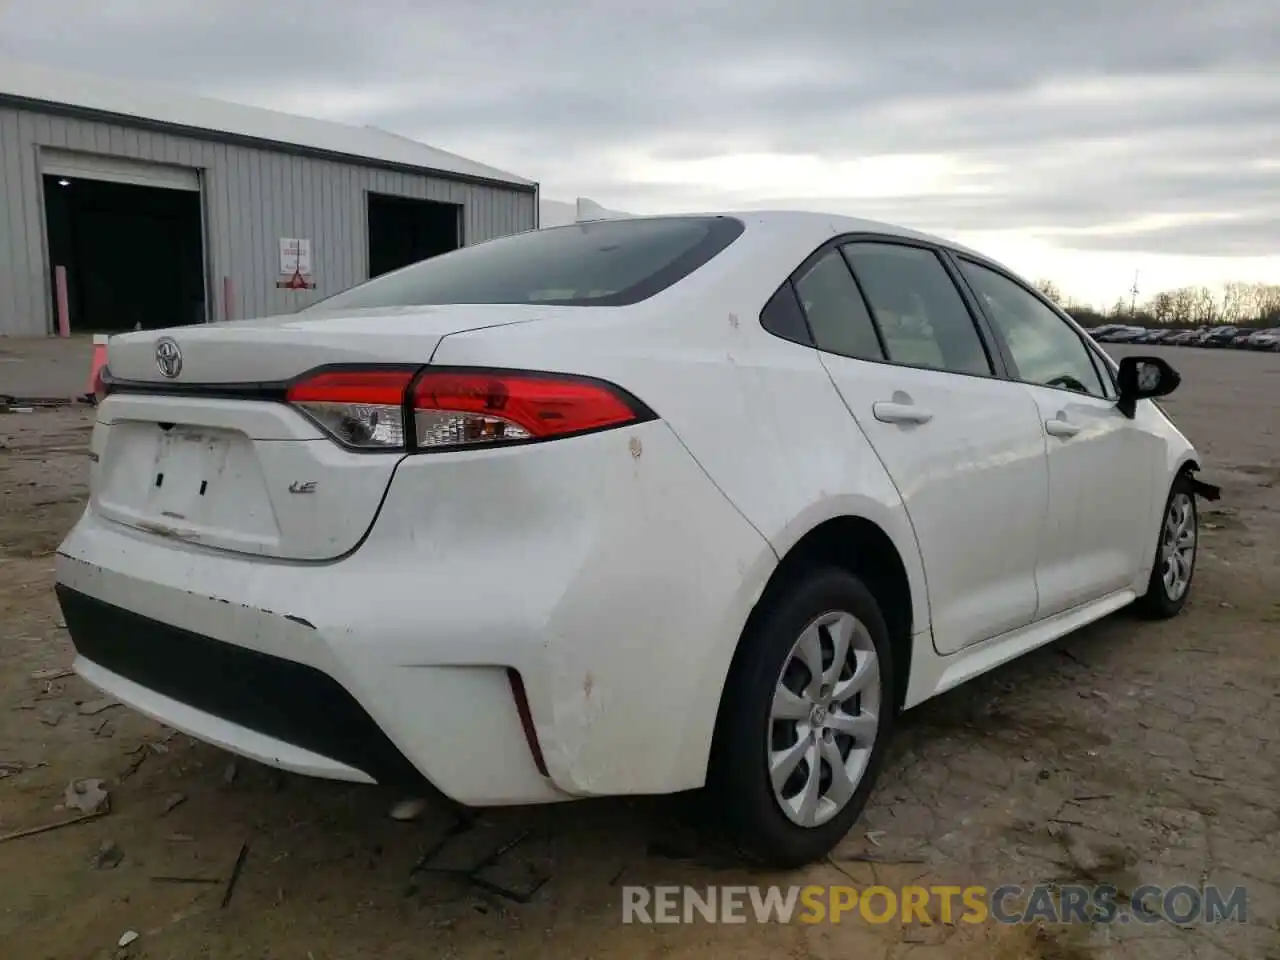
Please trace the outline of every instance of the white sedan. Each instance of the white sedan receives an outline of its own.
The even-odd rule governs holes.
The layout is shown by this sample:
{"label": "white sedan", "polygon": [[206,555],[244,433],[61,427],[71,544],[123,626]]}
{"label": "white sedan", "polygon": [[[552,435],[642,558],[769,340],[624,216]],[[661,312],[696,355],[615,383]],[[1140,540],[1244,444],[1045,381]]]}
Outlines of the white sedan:
{"label": "white sedan", "polygon": [[1167,618],[1186,604],[1196,562],[1198,494],[1214,497],[1191,445],[1152,401],[1179,383],[1161,358],[1110,359],[1067,316],[1006,268],[956,244],[879,223],[811,213],[751,213],[623,219],[534,231],[465,248],[374,279],[288,317],[127,334],[111,339],[92,442],[91,502],[57,553],[57,591],[84,679],[138,710],[205,741],[290,771],[343,780],[432,787],[462,805],[518,804],[708,787],[741,849],[770,864],[800,864],[823,856],[849,829],[869,797],[897,713],[1127,605]]}

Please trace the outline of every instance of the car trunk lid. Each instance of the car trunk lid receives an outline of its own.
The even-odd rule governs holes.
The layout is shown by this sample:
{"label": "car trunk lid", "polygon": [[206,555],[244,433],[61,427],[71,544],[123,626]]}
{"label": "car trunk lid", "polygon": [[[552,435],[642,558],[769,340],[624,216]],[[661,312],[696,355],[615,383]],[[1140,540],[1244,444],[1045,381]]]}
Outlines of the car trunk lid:
{"label": "car trunk lid", "polygon": [[[94,436],[90,508],[103,517],[144,532],[214,549],[293,561],[333,560],[356,548],[372,524],[403,452],[359,452],[338,445],[304,415],[283,402],[286,383],[317,367],[335,364],[428,364],[440,340],[451,333],[536,320],[548,315],[542,308],[470,306],[367,311],[333,316],[321,314],[133,333],[111,338],[107,362],[115,388],[100,406]],[[159,346],[168,339],[176,346],[181,361],[160,357]]]}

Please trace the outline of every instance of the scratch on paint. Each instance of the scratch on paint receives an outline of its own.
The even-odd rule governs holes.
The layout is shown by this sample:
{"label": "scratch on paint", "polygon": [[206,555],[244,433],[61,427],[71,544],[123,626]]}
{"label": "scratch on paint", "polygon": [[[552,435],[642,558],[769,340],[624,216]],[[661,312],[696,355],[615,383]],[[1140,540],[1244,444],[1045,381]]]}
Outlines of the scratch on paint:
{"label": "scratch on paint", "polygon": [[188,532],[184,532],[159,524],[144,521],[137,524],[139,528],[163,537],[181,540],[186,540],[197,541],[201,539],[198,534]]}

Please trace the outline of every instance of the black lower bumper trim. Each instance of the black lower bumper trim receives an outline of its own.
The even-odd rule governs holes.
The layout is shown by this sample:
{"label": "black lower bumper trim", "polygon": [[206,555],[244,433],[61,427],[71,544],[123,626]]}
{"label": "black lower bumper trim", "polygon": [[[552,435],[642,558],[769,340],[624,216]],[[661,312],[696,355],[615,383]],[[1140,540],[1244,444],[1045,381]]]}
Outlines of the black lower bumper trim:
{"label": "black lower bumper trim", "polygon": [[378,783],[418,789],[426,785],[420,773],[392,743],[360,704],[333,678],[313,667],[214,639],[144,617],[58,584],[55,590],[75,649],[86,659],[155,692],[232,723],[345,764],[366,773]]}

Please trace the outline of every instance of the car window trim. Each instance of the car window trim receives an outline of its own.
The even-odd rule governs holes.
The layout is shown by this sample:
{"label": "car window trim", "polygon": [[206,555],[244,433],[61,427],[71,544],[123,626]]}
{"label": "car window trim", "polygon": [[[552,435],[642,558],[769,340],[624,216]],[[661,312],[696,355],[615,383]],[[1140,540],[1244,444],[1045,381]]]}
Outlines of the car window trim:
{"label": "car window trim", "polygon": [[1105,360],[1101,351],[1086,342],[1085,346],[1096,369],[1105,394],[1108,401],[1114,401],[1118,400],[1119,395],[1114,372]]}
{"label": "car window trim", "polygon": [[[796,289],[793,278],[789,277],[776,288],[766,300],[760,311],[759,321],[763,329],[771,335],[782,341],[814,349],[816,342],[810,321],[803,308],[803,304]],[[803,340],[798,340],[773,329],[765,323],[765,311],[784,290],[789,293],[799,312],[807,338]]]}
{"label": "car window trim", "polygon": [[[1078,398],[1082,396],[1114,403],[1116,390],[1114,373],[1108,365],[1106,377],[1097,369],[1100,362],[1105,363],[1096,348],[1090,345],[1090,339],[1077,322],[1055,303],[1000,265],[970,253],[947,248],[947,258],[953,260],[958,275],[973,298],[976,308],[983,314],[1006,362],[1008,379],[1028,386],[1058,391]],[[1023,379],[1015,373],[1017,366],[1005,339],[988,315],[984,306],[961,269],[961,264],[966,263],[986,269],[1013,283],[1047,308],[1076,336],[1094,368],[1103,392],[1102,396],[1071,390],[1065,387],[1042,384]]]}
{"label": "car window trim", "polygon": [[873,331],[881,352],[881,361],[906,366],[892,359],[881,325],[873,306],[858,273],[845,249],[851,243],[844,243],[835,247],[837,254],[846,267],[851,276],[871,323]]}
{"label": "car window trim", "polygon": [[[987,380],[1011,380],[1005,359],[995,347],[994,335],[984,314],[976,310],[976,302],[966,286],[961,286],[957,279],[962,281],[953,265],[948,262],[947,249],[941,245],[910,237],[861,231],[837,235],[825,241],[806,256],[779,287],[790,283],[795,290],[795,281],[811,268],[832,249],[836,250],[849,270],[869,315],[884,354],[883,360],[852,356],[819,346],[810,329],[811,342],[805,345],[822,353],[857,361]],[[867,299],[860,280],[841,247],[857,242],[896,245],[921,249],[933,253],[950,279],[968,314],[992,369],[991,373],[979,374],[920,364],[906,363],[889,359],[880,325]],[[765,301],[766,306],[777,291],[775,291]],[[785,342],[795,342],[779,336]]]}

